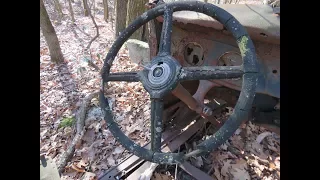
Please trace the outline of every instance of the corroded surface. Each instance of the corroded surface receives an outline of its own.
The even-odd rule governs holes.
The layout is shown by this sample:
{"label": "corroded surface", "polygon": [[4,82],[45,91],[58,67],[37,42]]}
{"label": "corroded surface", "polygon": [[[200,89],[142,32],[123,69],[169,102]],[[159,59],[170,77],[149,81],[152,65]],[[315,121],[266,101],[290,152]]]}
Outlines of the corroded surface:
{"label": "corroded surface", "polygon": [[[165,12],[166,20],[170,19],[170,11],[176,11],[187,10],[199,12],[202,12],[215,18],[225,25],[237,40],[238,45],[243,46],[247,50],[241,54],[244,61],[242,69],[248,74],[244,74],[243,83],[240,96],[233,114],[214,136],[214,138],[209,139],[200,144],[198,150],[191,152],[192,155],[197,156],[204,153],[209,152],[220,146],[224,142],[233,134],[240,124],[248,114],[246,108],[252,105],[253,99],[255,93],[257,78],[256,76],[259,71],[257,67],[257,59],[253,43],[245,30],[234,17],[224,10],[211,4],[208,4],[197,1],[192,1],[187,3],[179,2],[175,2],[168,4],[161,5],[150,10],[138,18],[125,29],[114,43],[105,59],[101,74],[104,81],[102,84],[99,96],[100,105],[104,113],[104,117],[110,130],[117,140],[130,152],[146,160],[161,164],[171,164],[182,163],[186,158],[190,157],[190,153],[186,156],[182,153],[162,153],[148,150],[136,144],[125,135],[116,124],[113,119],[113,116],[108,101],[104,96],[104,84],[109,75],[109,71],[113,61],[120,48],[133,32],[150,20],[155,18]],[[165,20],[163,31],[167,32],[168,37],[162,32],[160,43],[160,52],[157,59],[166,58],[160,61],[156,60],[155,63],[162,64],[165,59],[169,62],[172,62],[175,69],[179,69],[181,66],[175,60],[171,61],[172,57],[164,53],[170,53],[171,46],[163,42],[171,35],[170,27]],[[150,94],[151,98],[162,98],[158,91],[153,91],[147,88],[145,78],[140,78],[144,86]],[[178,83],[178,77],[175,81],[171,82],[165,90],[173,90],[174,85]],[[232,24],[228,25],[228,20],[232,20]],[[157,144],[157,146],[160,145],[160,140]],[[177,76],[180,74],[175,74],[173,75]],[[144,71],[147,71],[147,66]],[[165,9],[171,9],[168,11]]]}
{"label": "corroded surface", "polygon": [[[175,24],[173,28],[172,41],[172,45],[171,49],[173,57],[177,59],[182,66],[190,66],[184,58],[185,47],[188,43],[193,42],[200,44],[203,48],[204,56],[204,61],[203,65],[209,65],[213,66],[217,65],[219,58],[226,52],[233,52],[240,53],[240,50],[237,46],[236,42],[232,36],[226,34],[221,31],[214,30],[210,28],[201,27],[196,25]],[[275,97],[280,98],[280,45],[258,41],[254,41],[254,43],[258,59],[258,65],[261,72],[256,92],[270,95]],[[213,82],[216,82],[227,87],[237,90],[241,89],[242,81],[226,80],[216,80]],[[156,45],[150,47],[150,52],[154,54],[156,50]],[[151,38],[152,44],[156,44],[156,38]]]}
{"label": "corroded surface", "polygon": [[[253,40],[257,39],[268,42],[272,41],[280,44],[280,18],[278,15],[274,14],[273,10],[270,6],[266,5],[250,4],[215,4],[218,6],[229,12],[246,28]],[[174,12],[173,17],[174,21],[179,22],[186,24],[194,24],[199,25],[203,27],[208,27],[213,28],[217,30],[223,30],[223,25],[218,21],[204,14],[196,12],[184,11]],[[264,38],[261,34],[262,33],[269,37]]]}

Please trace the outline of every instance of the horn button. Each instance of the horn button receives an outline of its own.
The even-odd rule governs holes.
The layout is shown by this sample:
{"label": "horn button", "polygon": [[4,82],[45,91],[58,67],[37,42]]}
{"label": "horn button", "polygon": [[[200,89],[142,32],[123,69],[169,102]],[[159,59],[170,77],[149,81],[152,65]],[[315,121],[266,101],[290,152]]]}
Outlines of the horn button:
{"label": "horn button", "polygon": [[140,72],[140,76],[142,80],[142,83],[145,88],[150,94],[150,96],[154,98],[158,98],[162,97],[167,93],[171,91],[177,86],[178,82],[178,73],[179,75],[181,69],[181,65],[171,56],[159,56],[154,58],[150,64],[145,67],[143,71]]}

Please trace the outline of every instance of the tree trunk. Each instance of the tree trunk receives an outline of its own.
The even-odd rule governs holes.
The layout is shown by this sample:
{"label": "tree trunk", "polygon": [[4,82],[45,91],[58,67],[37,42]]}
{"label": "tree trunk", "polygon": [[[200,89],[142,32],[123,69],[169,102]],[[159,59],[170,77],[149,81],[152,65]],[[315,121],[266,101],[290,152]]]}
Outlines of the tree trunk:
{"label": "tree trunk", "polygon": [[[95,18],[96,5],[95,0],[92,0],[93,8],[93,15]],[[91,10],[91,7],[90,8]]]}
{"label": "tree trunk", "polygon": [[116,12],[115,21],[116,21],[115,30],[115,37],[118,37],[120,32],[121,32],[125,29],[126,25],[127,9],[128,0],[116,0],[115,8]]}
{"label": "tree trunk", "polygon": [[72,6],[71,2],[72,4],[72,0],[68,0],[69,6],[69,11],[71,16],[72,22],[73,25],[75,22],[74,14]]}
{"label": "tree trunk", "polygon": [[87,0],[83,0],[84,11],[84,15],[87,16],[89,16],[89,12],[90,10],[89,9]]}
{"label": "tree trunk", "polygon": [[[147,9],[146,10],[145,4],[148,3],[148,0],[128,0],[127,9],[127,13],[126,26],[127,26],[131,23],[139,16],[143,14]],[[131,39],[135,39],[142,40],[143,32],[144,27],[140,27],[130,38]]]}
{"label": "tree trunk", "polygon": [[103,0],[104,12],[104,19],[107,23],[108,21],[109,16],[108,5],[108,1],[107,0]]}
{"label": "tree trunk", "polygon": [[59,19],[60,21],[62,19],[63,15],[63,14],[62,10],[61,5],[58,0],[54,0],[55,9],[58,11]]}
{"label": "tree trunk", "polygon": [[49,49],[51,60],[53,62],[58,63],[62,63],[64,60],[59,43],[56,33],[52,25],[47,12],[44,5],[43,0],[40,0],[40,26],[41,28],[46,41]]}

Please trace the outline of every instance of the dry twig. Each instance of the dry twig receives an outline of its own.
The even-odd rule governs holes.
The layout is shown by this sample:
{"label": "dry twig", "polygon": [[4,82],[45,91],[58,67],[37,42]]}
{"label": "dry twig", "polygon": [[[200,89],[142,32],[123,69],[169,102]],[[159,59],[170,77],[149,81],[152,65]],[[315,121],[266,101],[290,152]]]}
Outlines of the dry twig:
{"label": "dry twig", "polygon": [[59,173],[62,173],[65,167],[70,160],[73,156],[75,150],[75,146],[79,143],[83,136],[85,132],[84,127],[86,115],[89,105],[92,99],[98,95],[98,91],[94,92],[89,95],[84,99],[78,112],[78,114],[76,118],[77,119],[76,124],[76,134],[71,143],[67,149],[62,155],[58,164],[58,169]]}

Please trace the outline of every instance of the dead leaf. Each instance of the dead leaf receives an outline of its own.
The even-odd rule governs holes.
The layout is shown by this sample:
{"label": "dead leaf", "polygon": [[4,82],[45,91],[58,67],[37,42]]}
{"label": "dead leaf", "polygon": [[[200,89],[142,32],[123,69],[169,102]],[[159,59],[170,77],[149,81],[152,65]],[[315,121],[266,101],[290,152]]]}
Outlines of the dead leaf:
{"label": "dead leaf", "polygon": [[77,163],[77,166],[80,168],[84,167],[84,168],[88,166],[89,164],[88,160],[84,159],[81,159],[79,163]]}
{"label": "dead leaf", "polygon": [[128,101],[125,99],[127,98],[122,97],[120,97],[115,100],[122,102]]}
{"label": "dead leaf", "polygon": [[269,168],[272,170],[276,169],[276,165],[272,162],[269,163]]}
{"label": "dead leaf", "polygon": [[91,166],[92,172],[94,172],[100,169],[98,167],[96,164],[92,164]]}
{"label": "dead leaf", "polygon": [[153,180],[172,180],[172,177],[168,176],[170,175],[162,174],[155,172],[154,175],[155,176],[150,179]]}
{"label": "dead leaf", "polygon": [[223,160],[228,158],[230,156],[228,154],[223,151],[215,151],[218,152],[214,155],[216,156],[213,156],[213,162],[217,161],[221,163],[223,162]]}
{"label": "dead leaf", "polygon": [[256,137],[256,141],[259,145],[262,141],[262,140],[268,136],[272,135],[272,133],[268,132],[264,132],[260,134],[259,134],[257,138]]}
{"label": "dead leaf", "polygon": [[276,158],[275,157],[274,163],[276,166],[276,168],[280,170],[280,156]]}
{"label": "dead leaf", "polygon": [[107,159],[108,164],[111,166],[115,166],[115,164],[116,166],[115,161],[112,155],[110,155]]}
{"label": "dead leaf", "polygon": [[65,127],[64,130],[65,136],[70,136],[71,135],[73,131],[71,127]]}
{"label": "dead leaf", "polygon": [[85,133],[82,139],[84,141],[89,144],[92,144],[95,138],[95,130],[93,129],[88,129]]}
{"label": "dead leaf", "polygon": [[235,164],[231,164],[233,168],[247,169],[247,163],[244,159],[240,158],[241,159],[236,159]]}
{"label": "dead leaf", "polygon": [[219,180],[223,180],[223,177],[222,177],[218,168],[218,167],[215,166],[214,169],[214,176]]}
{"label": "dead leaf", "polygon": [[231,168],[231,164],[230,166],[231,160],[226,160],[224,163],[222,168],[221,169],[221,174],[226,178],[228,178],[229,177],[228,172],[229,172],[229,168]]}
{"label": "dead leaf", "polygon": [[263,171],[265,168],[265,166],[264,165],[260,165],[257,159],[249,159],[248,162],[248,164],[255,167],[259,169],[259,171]]}
{"label": "dead leaf", "polygon": [[47,156],[49,156],[53,159],[57,154],[57,148],[55,148],[51,147],[53,148],[49,149],[46,155]]}
{"label": "dead leaf", "polygon": [[221,145],[220,148],[221,149],[226,151],[228,146],[227,145],[226,143],[225,143]]}
{"label": "dead leaf", "polygon": [[101,123],[101,127],[105,127],[103,126],[107,123],[106,122],[105,120],[101,120],[100,123]]}
{"label": "dead leaf", "polygon": [[57,141],[58,139],[57,140],[58,137],[61,133],[60,132],[50,137],[50,140],[53,142]]}
{"label": "dead leaf", "polygon": [[268,145],[268,149],[269,149],[279,154],[279,150],[273,146]]}
{"label": "dead leaf", "polygon": [[132,107],[129,105],[126,109],[127,113],[131,111]]}
{"label": "dead leaf", "polygon": [[240,150],[242,150],[244,147],[244,143],[241,137],[236,135],[235,135],[230,138],[231,140],[231,142],[233,145],[234,146]]}
{"label": "dead leaf", "polygon": [[122,153],[125,149],[121,146],[117,146],[119,147],[116,147],[112,154],[118,154]]}
{"label": "dead leaf", "polygon": [[253,167],[254,173],[257,175],[259,175],[257,176],[261,178],[262,173],[260,169],[257,167]]}
{"label": "dead leaf", "polygon": [[72,179],[73,180],[74,178],[75,180],[78,173],[77,171],[71,171],[73,172],[68,172],[64,173],[61,177],[61,180],[71,180]]}
{"label": "dead leaf", "polygon": [[73,163],[71,166],[71,168],[77,171],[78,172],[85,172],[84,168],[80,168],[76,165],[78,164]]}
{"label": "dead leaf", "polygon": [[240,128],[238,128],[234,134],[237,135],[239,135],[241,133],[242,129]]}
{"label": "dead leaf", "polygon": [[40,137],[44,137],[47,133],[48,135],[48,129],[46,129],[40,133]]}
{"label": "dead leaf", "polygon": [[195,167],[200,168],[202,165],[203,167],[203,161],[201,157],[202,156],[199,156],[194,159],[192,159],[192,163]]}
{"label": "dead leaf", "polygon": [[269,157],[264,153],[263,148],[263,147],[255,141],[254,140],[251,144],[251,149],[250,147],[249,151],[257,155],[258,156],[260,156],[258,157],[262,159],[266,159]]}
{"label": "dead leaf", "polygon": [[94,173],[90,172],[86,172],[81,179],[82,180],[96,180],[97,178],[97,177]]}
{"label": "dead leaf", "polygon": [[238,168],[233,168],[229,171],[230,173],[231,175],[232,173],[233,178],[231,179],[236,180],[251,180],[249,173],[244,169]]}
{"label": "dead leaf", "polygon": [[101,129],[101,126],[100,122],[95,122],[88,127],[89,128],[94,128],[94,129],[96,133],[100,131],[98,130]]}

